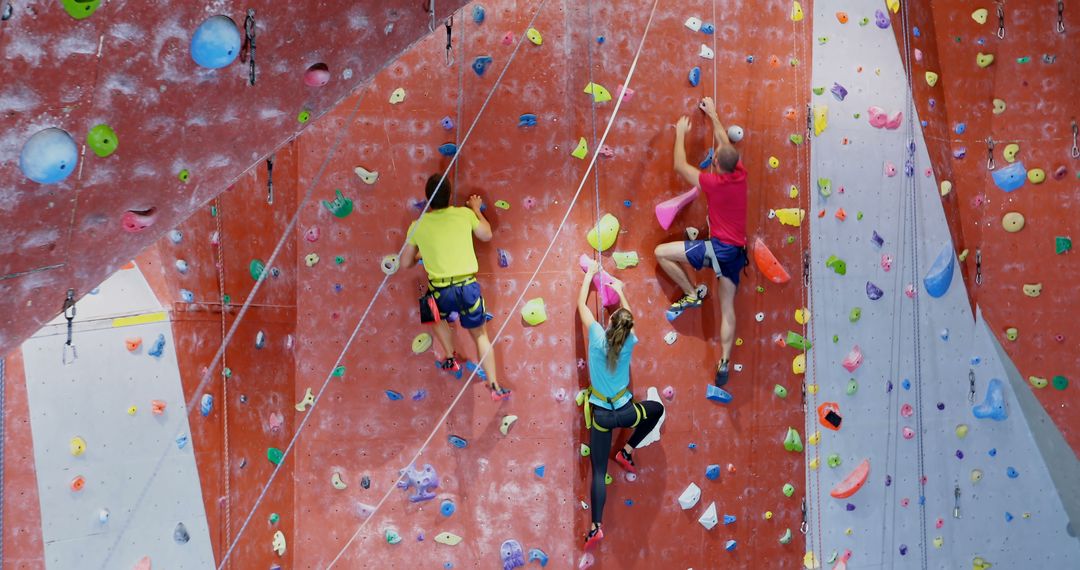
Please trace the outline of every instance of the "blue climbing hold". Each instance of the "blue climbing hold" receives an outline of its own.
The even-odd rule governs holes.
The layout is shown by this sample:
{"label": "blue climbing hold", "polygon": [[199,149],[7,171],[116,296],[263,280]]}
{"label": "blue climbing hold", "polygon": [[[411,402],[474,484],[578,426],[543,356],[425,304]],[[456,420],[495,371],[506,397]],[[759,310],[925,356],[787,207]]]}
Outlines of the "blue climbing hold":
{"label": "blue climbing hold", "polygon": [[457,145],[453,143],[446,143],[438,147],[438,152],[442,155],[448,157],[453,157],[457,152]]}
{"label": "blue climbing hold", "polygon": [[395,401],[402,400],[404,396],[400,393],[392,390],[385,390],[385,394],[391,401]]}
{"label": "blue climbing hold", "polygon": [[692,450],[696,449],[697,445],[697,444],[692,442],[688,444],[688,449]]}
{"label": "blue climbing hold", "polygon": [[720,403],[729,403],[733,398],[730,393],[714,385],[707,385],[707,390],[706,397],[708,400]]}
{"label": "blue climbing hold", "polygon": [[725,544],[725,550],[730,552],[736,549],[737,543],[735,540],[728,540]]}
{"label": "blue climbing hold", "polygon": [[974,416],[979,419],[992,419],[996,421],[1001,421],[1007,419],[1008,415],[1005,403],[1004,394],[1004,387],[1002,381],[996,378],[992,378],[988,384],[987,392],[983,403],[975,405],[972,410]]}
{"label": "blue climbing hold", "polygon": [[912,32],[914,37],[920,37],[921,33],[920,29],[916,26],[915,28],[914,26]]}
{"label": "blue climbing hold", "polygon": [[472,68],[478,76],[483,76],[486,71],[492,62],[492,58],[489,56],[479,56],[473,61]]}
{"label": "blue climbing hold", "polygon": [[186,303],[194,303],[194,294],[192,291],[185,289],[181,289],[180,292],[181,300]]}
{"label": "blue climbing hold", "polygon": [[486,13],[484,7],[480,5],[474,6],[472,16],[474,23],[478,25],[483,23],[485,21]]}
{"label": "blue climbing hold", "polygon": [[1019,477],[1019,473],[1015,468],[1011,466],[1007,468],[1006,473],[1009,478],[1014,479],[1018,477]]}
{"label": "blue climbing hold", "polygon": [[450,116],[446,116],[440,120],[441,126],[446,130],[452,130],[455,125],[453,120]]}
{"label": "blue climbing hold", "polygon": [[997,453],[997,452],[996,448],[990,448],[992,449],[988,450],[988,455],[991,457],[995,457]]}
{"label": "blue climbing hold", "polygon": [[906,390],[910,390],[911,386],[911,383],[909,379],[904,379],[901,384],[903,389]]}
{"label": "blue climbing hold", "polygon": [[[476,372],[476,376],[483,380],[487,380],[486,374],[483,368],[479,368],[476,364],[468,360],[465,367],[468,372],[471,373],[475,370]],[[487,316],[485,314],[485,319]]]}
{"label": "blue climbing hold", "polygon": [[537,477],[542,478],[544,477],[545,473],[545,467],[544,465],[540,465],[534,469],[534,471]]}
{"label": "blue climbing hold", "polygon": [[597,37],[597,43],[602,45],[605,41],[605,37],[601,35]]}
{"label": "blue climbing hold", "polygon": [[633,506],[633,502],[632,499],[626,499],[624,502],[625,505],[629,507],[629,506]]}
{"label": "blue climbing hold", "polygon": [[1011,513],[1007,512],[1005,512],[1005,521],[1007,522],[1011,522],[1014,518],[1014,517]]}
{"label": "blue climbing hold", "polygon": [[623,205],[628,208],[632,206],[632,201],[630,200],[624,200]]}
{"label": "blue climbing hold", "polygon": [[1016,190],[1023,186],[1027,179],[1027,173],[1023,163],[1018,161],[1006,167],[993,171],[992,177],[996,185],[1002,190],[1006,192],[1011,192]]}
{"label": "blue climbing hold", "polygon": [[699,164],[699,168],[703,170],[708,168],[712,163],[714,155],[714,150],[711,146],[708,151],[704,160]]}
{"label": "blue climbing hold", "polygon": [[705,34],[711,35],[715,32],[715,28],[713,24],[709,23],[706,23],[701,26],[700,31]]}
{"label": "blue climbing hold", "polygon": [[179,449],[184,449],[189,441],[189,437],[186,435],[179,435],[175,440]]}
{"label": "blue climbing hold", "polygon": [[966,124],[961,122],[957,124],[954,128],[954,132],[959,135],[959,134],[963,134],[966,130]]}
{"label": "blue climbing hold", "polygon": [[928,293],[931,297],[938,298],[942,297],[949,289],[953,278],[955,263],[955,258],[950,244],[946,243],[924,277],[924,285]]}
{"label": "blue climbing hold", "polygon": [[716,464],[712,464],[706,467],[705,477],[709,480],[717,480],[720,475],[720,466]]}
{"label": "blue climbing hold", "polygon": [[213,407],[214,399],[212,395],[208,394],[204,394],[201,399],[200,406],[200,412],[202,416],[207,417],[211,412]]}
{"label": "blue climbing hold", "polygon": [[536,126],[537,122],[537,118],[535,114],[528,113],[520,115],[519,120],[518,127],[529,127]]}
{"label": "blue climbing hold", "polygon": [[241,47],[241,35],[237,26],[233,20],[227,16],[219,15],[207,19],[198,27],[192,37],[190,49],[193,60],[200,66],[211,69],[219,69],[227,66],[233,62],[239,55]]}
{"label": "blue climbing hold", "polygon": [[448,438],[449,443],[454,447],[458,449],[462,449],[468,446],[468,442],[464,439],[455,435],[450,435]]}
{"label": "blue climbing hold", "polygon": [[456,507],[452,500],[448,499],[444,499],[441,503],[440,508],[440,514],[445,517],[453,515],[456,510]]}
{"label": "blue climbing hold", "polygon": [[56,128],[46,128],[33,135],[24,145],[20,155],[19,164],[21,170],[26,177],[41,184],[54,184],[62,181],[74,172],[78,161],[78,148],[75,142],[69,134],[63,130]]}
{"label": "blue climbing hold", "polygon": [[700,67],[695,66],[690,70],[688,78],[691,86],[696,87],[699,85],[701,76],[701,71]]}
{"label": "blue climbing hold", "polygon": [[539,562],[541,567],[545,567],[548,562],[548,556],[542,549],[534,548],[529,550],[528,560],[530,563],[535,561]]}
{"label": "blue climbing hold", "polygon": [[723,524],[728,525],[732,524],[737,521],[736,520],[736,516],[732,515],[725,514],[723,520]]}
{"label": "blue climbing hold", "polygon": [[148,351],[148,355],[152,357],[159,358],[163,355],[164,350],[166,342],[164,334],[159,334],[152,348]]}

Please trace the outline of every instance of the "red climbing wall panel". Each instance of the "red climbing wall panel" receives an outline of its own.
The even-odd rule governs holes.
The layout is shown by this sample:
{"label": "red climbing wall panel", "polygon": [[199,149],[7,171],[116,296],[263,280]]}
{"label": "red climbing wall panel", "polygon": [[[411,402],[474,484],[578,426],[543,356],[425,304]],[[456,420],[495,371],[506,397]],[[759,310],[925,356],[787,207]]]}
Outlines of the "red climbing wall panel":
{"label": "red climbing wall panel", "polygon": [[[296,319],[295,243],[287,239],[276,267],[284,269],[275,277],[269,277],[235,334],[222,363],[230,372],[226,402],[220,365],[203,393],[195,391],[221,343],[223,326],[230,327],[254,283],[248,267],[253,257],[267,258],[296,210],[296,148],[292,143],[276,153],[273,174],[275,189],[273,203],[269,203],[266,167],[250,170],[231,189],[176,228],[182,235],[178,244],[167,236],[138,257],[140,268],[146,273],[156,293],[173,309],[174,331],[186,398],[198,400],[204,392],[215,396],[214,412],[205,418],[194,408],[190,421],[215,556],[220,561],[260,493],[274,466],[265,459],[268,447],[284,449],[293,430],[292,412],[294,363],[292,345]],[[269,491],[233,554],[230,568],[269,567],[274,562],[288,564],[292,552],[280,559],[269,549],[275,529],[293,537],[292,465],[286,464],[277,477],[286,482]],[[232,299],[223,324],[217,263],[220,255],[224,260],[224,291]],[[194,304],[181,301],[182,288],[194,293]],[[182,274],[176,268],[177,259],[187,262],[187,272]],[[276,526],[266,521],[275,511],[282,519]],[[256,348],[257,333],[265,334],[265,345]],[[226,429],[224,415],[227,406],[229,416]],[[225,475],[231,474],[227,493]]]}
{"label": "red climbing wall panel", "polygon": [[[170,228],[184,220],[249,167],[295,135],[302,127],[295,118],[305,108],[318,117],[429,30],[430,19],[422,2],[368,1],[347,6],[313,0],[230,2],[161,1],[150,3],[70,2],[76,6],[100,5],[94,13],[84,20],[74,20],[59,1],[5,1],[0,4],[0,75],[8,79],[0,88],[0,276],[0,354],[5,354],[60,311],[65,291],[73,287],[80,297]],[[19,156],[25,142],[38,131],[51,127],[65,129],[81,147],[91,126],[101,123],[112,125],[120,144],[115,154],[105,159],[84,151],[77,172],[60,184],[43,186],[27,179],[19,169]],[[242,29],[248,9],[255,11],[257,82],[250,86],[248,65],[239,60],[216,72],[196,66],[190,54],[191,33],[209,16],[229,15]],[[135,235],[123,231],[119,220],[127,210],[157,209],[157,224]],[[307,88],[301,80],[308,66],[321,62],[328,65],[332,79],[324,88]],[[440,15],[449,14],[462,0],[445,0],[436,4]],[[186,184],[177,179],[182,168],[192,175]]]}
{"label": "red climbing wall panel", "polygon": [[4,446],[3,479],[5,491],[3,495],[3,544],[4,566],[16,569],[40,568],[44,566],[44,555],[41,528],[41,516],[29,416],[29,411],[25,381],[25,373],[21,351],[15,351],[4,359]]}
{"label": "red climbing wall panel", "polygon": [[[576,362],[586,354],[573,303],[581,278],[575,259],[588,249],[584,236],[599,211],[618,215],[624,229],[613,250],[639,252],[640,265],[619,271],[605,253],[605,267],[627,282],[641,340],[632,373],[639,398],[649,385],[675,387],[662,442],[638,453],[641,478],[628,483],[614,465],[605,521],[609,536],[598,553],[598,567],[714,567],[721,561],[742,568],[767,559],[772,567],[799,568],[804,550],[798,538],[786,547],[776,541],[786,527],[799,532],[803,459],[781,447],[788,425],[803,430],[798,378],[790,369],[795,350],[774,345],[771,335],[799,329],[793,311],[802,305],[800,234],[767,218],[769,208],[798,207],[807,187],[806,158],[787,138],[804,130],[809,76],[808,22],[791,23],[787,4],[739,10],[735,2],[711,2],[701,1],[662,6],[653,25],[626,102],[607,142],[616,155],[599,161],[599,194],[590,178],[559,237],[554,234],[587,166],[570,155],[580,136],[594,149],[615,102],[597,104],[595,137],[589,96],[581,91],[592,80],[617,96],[648,18],[651,2],[590,5],[546,4],[532,25],[543,34],[543,45],[523,44],[464,149],[455,179],[458,204],[473,192],[485,196],[496,239],[477,248],[493,334],[510,319],[496,349],[501,381],[515,391],[509,403],[493,404],[482,387],[470,387],[418,463],[431,463],[442,477],[439,499],[414,505],[397,489],[341,559],[346,567],[380,568],[453,564],[455,568],[496,567],[501,543],[508,538],[546,551],[561,568],[576,562],[588,515],[577,503],[588,496],[589,465],[577,452],[586,435],[572,395],[587,381]],[[445,66],[443,36],[429,39],[410,51],[300,138],[300,193],[314,182],[318,199],[332,199],[336,188],[355,202],[354,214],[338,220],[316,202],[302,206],[299,233],[318,227],[318,242],[300,242],[297,398],[310,386],[317,391],[381,283],[380,260],[400,247],[427,175],[447,165],[435,148],[456,138],[438,122],[449,115],[464,133],[513,50],[501,38],[525,31],[535,6],[511,2],[485,2],[487,19],[481,26],[471,22],[471,6],[454,21],[455,56],[465,69]],[[325,568],[360,526],[362,505],[376,505],[462,386],[433,367],[434,353],[414,356],[408,346],[420,331],[415,306],[423,274],[414,269],[393,276],[372,307],[344,361],[345,375],[332,381],[300,441],[297,480],[298,567]],[[719,350],[719,309],[714,299],[677,322],[678,341],[669,347],[661,338],[672,329],[662,314],[676,290],[659,272],[651,250],[689,226],[704,227],[704,204],[694,204],[668,233],[657,228],[652,205],[687,189],[671,171],[672,122],[683,112],[695,118],[689,153],[695,163],[704,155],[707,130],[695,103],[713,90],[713,62],[697,56],[700,45],[714,38],[682,26],[689,15],[716,23],[721,116],[749,133],[741,146],[751,179],[750,237],[763,237],[794,277],[784,286],[768,284],[750,267],[738,297],[739,338],[733,360],[746,368],[732,376],[735,403],[723,408],[703,399]],[[525,298],[544,297],[549,321],[535,328],[524,327],[513,303],[528,285]],[[696,521],[710,501],[739,521],[706,532]],[[680,511],[675,498],[693,480],[704,489],[702,503],[692,511]],[[733,464],[736,472],[708,482],[703,474],[708,463]],[[375,185],[365,185],[351,171],[358,165],[380,173]],[[465,538],[456,548],[431,543],[442,530]],[[316,182],[321,162],[340,134],[346,139]],[[489,55],[493,62],[481,77],[470,68],[475,57]],[[692,89],[685,77],[693,66],[702,66],[702,86]],[[531,285],[528,280],[552,238],[552,253]],[[506,438],[497,429],[506,414],[520,416]],[[439,515],[440,499],[453,499],[457,510],[449,519]],[[522,113],[536,113],[537,127],[518,128]],[[394,106],[387,100],[397,87],[406,89],[406,101]],[[446,442],[451,433],[470,442],[458,450]],[[777,382],[792,392],[785,401],[772,395]],[[349,486],[336,491],[329,482],[336,471]],[[499,268],[497,248],[510,254],[510,267]],[[475,355],[465,333],[457,331],[466,355]],[[791,499],[780,492],[787,481],[800,489]],[[387,529],[404,537],[399,545],[386,544]],[[723,552],[728,538],[739,541],[734,553]],[[406,397],[391,402],[383,391],[391,389]],[[788,197],[792,184],[804,191],[799,200]],[[313,252],[320,260],[309,268],[302,260]],[[508,211],[492,207],[495,199],[510,202]],[[770,155],[780,159],[779,169],[766,166]],[[768,327],[754,321],[757,312],[766,314]],[[371,489],[358,485],[367,474]]]}
{"label": "red climbing wall panel", "polygon": [[[1064,32],[1058,31],[1057,3],[1029,1],[1009,2],[1005,8],[1004,38],[998,38],[999,22],[995,3],[971,4],[912,2],[912,24],[920,28],[920,37],[909,38],[912,47],[921,50],[924,60],[914,62],[914,89],[921,118],[929,123],[925,134],[939,179],[953,182],[953,192],[943,198],[958,248],[970,250],[964,268],[968,291],[1023,376],[1050,379],[1051,387],[1033,390],[1075,451],[1080,450],[1080,432],[1071,385],[1063,390],[1053,388],[1053,377],[1062,376],[1074,385],[1080,377],[1080,358],[1075,349],[1080,330],[1070,308],[1075,306],[1073,285],[1080,278],[1075,249],[1059,255],[1055,251],[1055,236],[1078,238],[1076,221],[1080,213],[1080,160],[1070,155],[1075,142],[1070,123],[1080,118],[1080,101],[1074,96],[1080,70],[1071,60],[1080,26],[1080,10],[1071,8],[1063,13]],[[1010,165],[1003,153],[1010,143],[1020,146],[1016,159],[1029,171],[1042,168],[1047,179],[1039,185],[1031,182],[1008,194],[995,185],[987,165],[987,137],[995,140],[994,161],[998,171]],[[1002,217],[1011,211],[1024,215],[1025,226],[1014,234],[1003,229]],[[1036,298],[1023,293],[1024,284],[1042,284],[1042,293]],[[928,70],[941,76],[935,87],[930,87],[924,76]],[[979,54],[993,54],[992,64],[982,68],[977,61]],[[972,16],[978,7],[989,11],[984,25]],[[995,113],[994,99],[1005,101],[1004,112]],[[1017,340],[1010,340],[1006,330],[1017,328]],[[981,271],[976,264],[981,250]]]}

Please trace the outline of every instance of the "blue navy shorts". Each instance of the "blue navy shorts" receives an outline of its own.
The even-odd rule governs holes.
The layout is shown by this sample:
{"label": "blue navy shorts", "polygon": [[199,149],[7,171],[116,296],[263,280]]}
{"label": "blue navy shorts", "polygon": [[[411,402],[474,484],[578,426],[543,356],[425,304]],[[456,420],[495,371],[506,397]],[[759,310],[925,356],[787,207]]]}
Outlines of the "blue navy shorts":
{"label": "blue navy shorts", "polygon": [[441,316],[444,320],[452,313],[457,312],[462,327],[466,329],[477,328],[486,322],[486,313],[484,301],[481,294],[481,288],[478,281],[473,280],[465,284],[457,284],[442,288],[432,288],[432,292]]}
{"label": "blue navy shorts", "polygon": [[[745,248],[721,242],[716,238],[711,238],[713,249],[716,255],[720,270],[716,277],[725,277],[729,279],[737,286],[739,282],[740,272],[748,262],[747,252]],[[699,270],[706,266],[712,267],[712,263],[705,258],[707,253],[704,240],[686,240],[684,243],[685,253],[688,261],[694,269]]]}

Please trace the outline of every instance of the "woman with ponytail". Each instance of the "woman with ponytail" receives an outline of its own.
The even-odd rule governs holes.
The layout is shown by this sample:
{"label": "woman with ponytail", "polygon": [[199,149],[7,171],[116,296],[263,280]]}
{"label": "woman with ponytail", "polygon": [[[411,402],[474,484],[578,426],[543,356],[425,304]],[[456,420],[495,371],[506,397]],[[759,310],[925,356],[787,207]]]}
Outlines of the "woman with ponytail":
{"label": "woman with ponytail", "polygon": [[591,499],[592,525],[584,543],[587,550],[603,539],[602,518],[606,497],[607,463],[611,454],[613,438],[612,430],[616,428],[634,428],[633,432],[625,446],[616,453],[615,460],[626,472],[637,473],[632,454],[637,445],[654,429],[664,412],[662,404],[653,401],[635,402],[629,384],[631,355],[638,340],[633,331],[634,319],[621,282],[617,281],[610,285],[618,295],[621,306],[609,316],[606,330],[597,321],[587,305],[590,283],[598,270],[594,263],[585,273],[578,299],[578,311],[588,339],[588,365],[591,386],[583,393],[580,403],[584,404],[586,425],[590,432],[590,440],[592,472]]}

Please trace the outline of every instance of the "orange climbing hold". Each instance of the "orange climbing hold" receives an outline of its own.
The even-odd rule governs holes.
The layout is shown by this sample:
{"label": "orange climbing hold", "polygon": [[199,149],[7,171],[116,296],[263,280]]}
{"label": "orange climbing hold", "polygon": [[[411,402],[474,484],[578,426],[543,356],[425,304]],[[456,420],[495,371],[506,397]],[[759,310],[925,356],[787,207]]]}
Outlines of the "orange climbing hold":
{"label": "orange climbing hold", "polygon": [[839,208],[835,214],[835,216],[838,220],[842,221],[846,220],[846,212],[843,208]]}
{"label": "orange climbing hold", "polygon": [[159,400],[154,400],[151,402],[152,408],[152,413],[155,415],[162,415],[166,408],[166,402]]}
{"label": "orange climbing hold", "polygon": [[81,474],[73,478],[70,484],[70,487],[73,492],[81,492],[84,488],[86,483],[85,479]]}
{"label": "orange climbing hold", "polygon": [[136,337],[132,338],[125,339],[125,343],[126,349],[130,352],[135,352],[141,346],[142,342],[141,337]]}
{"label": "orange climbing hold", "polygon": [[869,459],[864,459],[845,479],[840,482],[830,491],[830,495],[834,498],[841,499],[845,499],[850,497],[860,490],[865,483],[868,477],[870,469],[870,464]]}
{"label": "orange climbing hold", "polygon": [[849,18],[847,13],[843,11],[837,11],[836,16],[837,20],[842,24],[846,24],[848,22]]}
{"label": "orange climbing hold", "polygon": [[761,238],[756,238],[753,247],[753,257],[759,271],[771,282],[777,284],[782,284],[790,281],[790,273],[784,268],[765,244]]}

